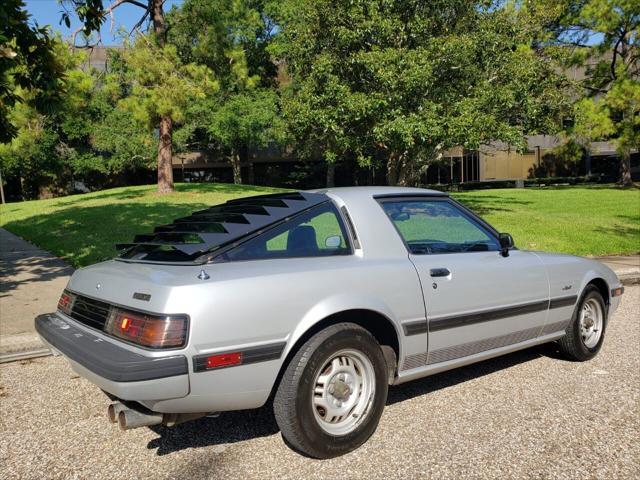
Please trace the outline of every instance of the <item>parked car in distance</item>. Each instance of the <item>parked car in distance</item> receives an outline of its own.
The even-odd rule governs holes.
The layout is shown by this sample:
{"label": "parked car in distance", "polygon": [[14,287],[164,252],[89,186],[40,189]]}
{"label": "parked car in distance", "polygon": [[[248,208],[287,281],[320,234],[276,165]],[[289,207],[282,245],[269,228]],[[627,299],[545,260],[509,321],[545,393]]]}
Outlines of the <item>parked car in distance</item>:
{"label": "parked car in distance", "polygon": [[519,250],[509,235],[501,233],[443,192],[421,189],[385,187],[353,187],[246,197],[196,212],[121,245],[118,258],[75,271],[61,297],[57,312],[36,317],[36,329],[46,344],[66,357],[74,370],[106,392],[112,400],[108,416],[124,429],[161,424],[168,426],[225,411],[262,407],[271,397],[276,420],[289,446],[316,459],[338,456],[359,447],[375,432],[386,402],[388,387],[546,342],[555,342],[567,358],[582,362],[595,356],[602,346],[608,320],[618,305],[623,288],[613,271],[598,262],[573,256]]}

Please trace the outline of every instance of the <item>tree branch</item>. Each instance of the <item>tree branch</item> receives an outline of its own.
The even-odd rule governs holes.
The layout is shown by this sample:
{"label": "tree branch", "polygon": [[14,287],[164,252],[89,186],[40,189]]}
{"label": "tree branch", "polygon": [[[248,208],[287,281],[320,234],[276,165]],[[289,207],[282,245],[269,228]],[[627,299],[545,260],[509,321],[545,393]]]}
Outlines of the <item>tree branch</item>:
{"label": "tree branch", "polygon": [[97,33],[98,38],[96,42],[90,45],[88,41],[87,41],[85,45],[81,46],[76,45],[76,38],[78,34],[84,30],[84,27],[81,27],[77,29],[72,33],[72,37],[71,44],[72,48],[86,48],[91,49],[103,42],[102,41],[101,35],[99,31]]}
{"label": "tree branch", "polygon": [[134,31],[138,31],[139,33],[139,29],[144,22],[148,17],[150,13],[150,11],[148,8],[140,19],[134,26],[131,30],[129,34],[130,37],[132,35]]}
{"label": "tree branch", "polygon": [[623,30],[620,35],[613,49],[612,59],[610,67],[611,76],[612,80],[616,81],[616,65],[618,52],[618,48],[626,35],[626,30]]}
{"label": "tree branch", "polygon": [[[110,31],[112,33],[115,23],[115,18],[113,14],[115,9],[124,4],[129,4],[137,6],[144,9],[145,11],[138,23],[135,25],[130,34],[135,30],[137,30],[144,21],[150,12],[149,4],[145,4],[137,0],[115,0],[112,4],[105,8],[100,17],[103,18],[107,15],[109,15],[111,20]],[[84,26],[75,30],[72,34],[72,41],[71,43],[74,48],[78,47],[76,43],[77,34],[84,30]],[[87,45],[78,48],[90,48],[99,44],[102,42],[102,41],[99,29],[97,32],[99,39],[94,45]]]}

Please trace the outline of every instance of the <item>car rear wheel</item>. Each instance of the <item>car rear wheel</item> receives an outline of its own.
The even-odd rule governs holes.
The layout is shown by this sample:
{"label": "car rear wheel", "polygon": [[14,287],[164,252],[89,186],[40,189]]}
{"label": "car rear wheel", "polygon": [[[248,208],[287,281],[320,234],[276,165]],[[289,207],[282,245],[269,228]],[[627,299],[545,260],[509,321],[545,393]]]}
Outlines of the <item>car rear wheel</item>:
{"label": "car rear wheel", "polygon": [[290,446],[304,454],[316,458],[329,458],[341,455],[358,448],[372,435],[377,426],[386,402],[388,385],[387,378],[388,372],[384,356],[375,338],[366,330],[354,324],[340,323],[322,330],[309,339],[295,354],[288,365],[278,387],[274,400],[274,413],[283,436]]}
{"label": "car rear wheel", "polygon": [[585,361],[595,357],[601,348],[605,336],[607,309],[603,298],[597,287],[588,284],[575,311],[570,324],[566,331],[566,335],[558,341],[562,353],[571,360],[580,361]]}

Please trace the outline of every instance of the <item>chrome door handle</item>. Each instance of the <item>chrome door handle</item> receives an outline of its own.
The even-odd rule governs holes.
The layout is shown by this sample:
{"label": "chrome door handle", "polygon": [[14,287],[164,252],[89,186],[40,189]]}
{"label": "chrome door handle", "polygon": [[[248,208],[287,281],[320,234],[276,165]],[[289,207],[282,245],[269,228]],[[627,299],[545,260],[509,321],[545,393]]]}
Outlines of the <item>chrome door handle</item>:
{"label": "chrome door handle", "polygon": [[433,277],[445,277],[450,275],[450,271],[446,268],[435,268],[430,270],[430,276]]}

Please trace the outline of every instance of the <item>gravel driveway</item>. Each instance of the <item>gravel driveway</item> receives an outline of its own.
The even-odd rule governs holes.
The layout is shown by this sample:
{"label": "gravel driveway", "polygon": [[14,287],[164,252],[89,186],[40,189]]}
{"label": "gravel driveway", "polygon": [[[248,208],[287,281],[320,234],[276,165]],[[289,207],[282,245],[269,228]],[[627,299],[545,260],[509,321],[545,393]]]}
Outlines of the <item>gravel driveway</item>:
{"label": "gravel driveway", "polygon": [[183,425],[173,429],[157,428],[122,432],[106,420],[107,398],[88,382],[75,375],[61,358],[46,358],[0,366],[0,478],[234,478],[332,478],[512,478],[640,478],[640,336],[638,329],[640,306],[640,287],[628,287],[622,306],[609,325],[603,352],[590,363],[573,363],[558,359],[551,344],[392,388],[388,404],[377,432],[363,447],[344,457],[321,462],[299,456],[285,446],[268,410],[232,413]]}

